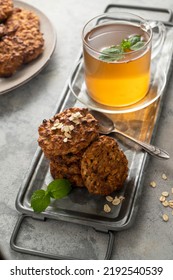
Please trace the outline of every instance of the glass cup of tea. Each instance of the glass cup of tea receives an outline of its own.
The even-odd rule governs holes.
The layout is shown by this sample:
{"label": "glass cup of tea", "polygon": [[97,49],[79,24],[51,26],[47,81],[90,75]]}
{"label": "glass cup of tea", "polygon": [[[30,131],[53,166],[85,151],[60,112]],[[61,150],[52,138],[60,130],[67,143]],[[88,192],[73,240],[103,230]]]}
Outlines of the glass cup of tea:
{"label": "glass cup of tea", "polygon": [[[106,13],[96,17],[87,22],[82,31],[84,67],[84,74],[87,93],[93,100],[103,105],[119,107],[128,106],[136,103],[145,97],[149,89],[151,76],[150,72],[151,61],[160,51],[164,41],[165,35],[165,26],[160,22],[148,21],[134,14],[122,12],[117,13]],[[153,28],[157,29],[157,39],[152,45],[153,33]]]}

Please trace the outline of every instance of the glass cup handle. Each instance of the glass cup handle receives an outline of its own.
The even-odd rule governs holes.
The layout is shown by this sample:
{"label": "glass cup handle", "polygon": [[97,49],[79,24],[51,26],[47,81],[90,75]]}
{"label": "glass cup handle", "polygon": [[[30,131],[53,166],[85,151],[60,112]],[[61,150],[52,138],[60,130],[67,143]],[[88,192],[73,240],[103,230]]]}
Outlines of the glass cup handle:
{"label": "glass cup handle", "polygon": [[[161,22],[157,21],[150,21],[149,24],[152,29],[158,29],[157,35],[156,39],[152,42],[152,51],[151,58],[152,60],[159,54],[164,42],[166,33],[166,29],[165,25]],[[154,31],[153,32],[154,34]]]}

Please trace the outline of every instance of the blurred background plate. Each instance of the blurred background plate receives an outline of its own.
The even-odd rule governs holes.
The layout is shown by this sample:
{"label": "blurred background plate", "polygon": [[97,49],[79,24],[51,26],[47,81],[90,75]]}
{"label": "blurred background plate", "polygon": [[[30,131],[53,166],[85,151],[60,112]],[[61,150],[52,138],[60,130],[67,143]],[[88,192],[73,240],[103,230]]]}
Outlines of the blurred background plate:
{"label": "blurred background plate", "polygon": [[56,44],[56,33],[52,24],[46,15],[36,8],[30,5],[23,2],[14,0],[14,6],[17,7],[32,11],[33,12],[39,17],[40,21],[40,29],[43,34],[44,39],[45,41],[44,50],[43,54],[38,57],[38,58],[27,65],[22,66],[14,75],[8,78],[0,78],[0,95],[10,91],[22,85],[30,80],[34,77],[46,66],[50,59],[54,51]]}

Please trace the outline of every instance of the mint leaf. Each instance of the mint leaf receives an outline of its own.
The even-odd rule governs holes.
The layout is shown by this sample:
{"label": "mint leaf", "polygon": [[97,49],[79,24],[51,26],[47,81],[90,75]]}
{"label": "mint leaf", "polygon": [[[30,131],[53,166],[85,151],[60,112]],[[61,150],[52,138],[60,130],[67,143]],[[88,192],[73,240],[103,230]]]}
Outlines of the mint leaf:
{"label": "mint leaf", "polygon": [[49,205],[51,201],[51,198],[58,199],[62,198],[67,195],[71,190],[71,183],[66,179],[57,179],[53,181],[48,185],[46,190],[37,190],[34,192],[33,193],[31,197],[31,206],[35,212],[41,212],[45,210]]}
{"label": "mint leaf", "polygon": [[130,49],[131,45],[130,41],[129,41],[126,39],[124,39],[121,43],[121,47],[124,52],[126,49]]}
{"label": "mint leaf", "polygon": [[138,42],[141,41],[141,36],[139,35],[133,35],[135,36],[130,36],[128,39],[128,41],[132,47],[134,45]]}
{"label": "mint leaf", "polygon": [[132,46],[131,47],[130,49],[133,50],[138,50],[143,47],[145,43],[141,41],[139,42],[138,42]]}
{"label": "mint leaf", "polygon": [[47,190],[48,194],[49,193],[52,198],[58,199],[62,198],[67,195],[68,195],[68,194],[71,190],[71,183],[66,179],[57,179],[53,181],[48,185]]}
{"label": "mint leaf", "polygon": [[117,61],[123,58],[122,51],[122,49],[118,46],[112,46],[103,50],[101,55],[98,57],[102,60],[109,61]]}
{"label": "mint leaf", "polygon": [[31,200],[31,206],[35,212],[41,212],[43,211],[49,206],[50,202],[50,194],[43,190],[39,190],[35,191],[32,195]]}

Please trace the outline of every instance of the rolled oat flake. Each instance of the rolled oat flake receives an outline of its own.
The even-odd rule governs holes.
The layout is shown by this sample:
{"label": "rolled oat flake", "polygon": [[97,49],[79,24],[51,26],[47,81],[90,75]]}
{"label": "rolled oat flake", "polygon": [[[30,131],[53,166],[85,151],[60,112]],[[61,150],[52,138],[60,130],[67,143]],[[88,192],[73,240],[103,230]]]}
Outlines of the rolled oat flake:
{"label": "rolled oat flake", "polygon": [[163,216],[162,217],[165,222],[166,222],[170,219],[169,218],[167,214],[163,214]]}

